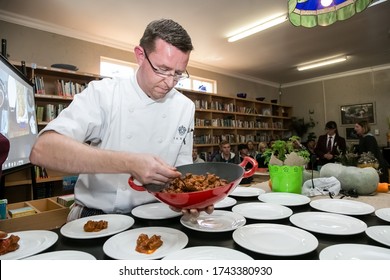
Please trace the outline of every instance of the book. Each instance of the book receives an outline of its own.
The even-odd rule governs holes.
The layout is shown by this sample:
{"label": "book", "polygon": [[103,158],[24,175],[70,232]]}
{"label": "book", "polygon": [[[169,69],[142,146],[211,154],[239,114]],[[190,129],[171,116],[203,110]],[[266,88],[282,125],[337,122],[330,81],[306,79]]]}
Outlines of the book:
{"label": "book", "polygon": [[70,195],[65,195],[57,197],[57,202],[63,206],[68,207],[70,207],[74,202],[74,194],[68,194]]}
{"label": "book", "polygon": [[18,209],[12,209],[8,210],[8,212],[11,218],[21,217],[31,215],[36,214],[36,213],[35,209],[29,206],[25,206],[27,207],[16,208]]}

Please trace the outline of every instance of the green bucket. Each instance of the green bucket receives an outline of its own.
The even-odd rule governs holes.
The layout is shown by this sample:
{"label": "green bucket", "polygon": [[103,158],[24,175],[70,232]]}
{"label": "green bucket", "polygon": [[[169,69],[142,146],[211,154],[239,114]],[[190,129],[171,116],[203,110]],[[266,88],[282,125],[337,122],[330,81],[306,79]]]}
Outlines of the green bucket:
{"label": "green bucket", "polygon": [[303,166],[285,166],[269,165],[269,170],[270,178],[272,186],[272,192],[284,192],[301,194],[302,187],[303,181]]}

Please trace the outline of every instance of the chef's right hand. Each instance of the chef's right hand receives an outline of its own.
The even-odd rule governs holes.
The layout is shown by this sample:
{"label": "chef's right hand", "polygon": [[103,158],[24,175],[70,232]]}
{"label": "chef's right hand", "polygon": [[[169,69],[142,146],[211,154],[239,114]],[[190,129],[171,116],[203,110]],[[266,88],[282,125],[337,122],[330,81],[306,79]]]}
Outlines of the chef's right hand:
{"label": "chef's right hand", "polygon": [[181,172],[177,171],[176,167],[171,166],[158,157],[150,154],[133,154],[135,158],[135,163],[130,166],[130,172],[135,179],[142,184],[152,184],[163,185],[171,181],[176,178],[181,176]]}

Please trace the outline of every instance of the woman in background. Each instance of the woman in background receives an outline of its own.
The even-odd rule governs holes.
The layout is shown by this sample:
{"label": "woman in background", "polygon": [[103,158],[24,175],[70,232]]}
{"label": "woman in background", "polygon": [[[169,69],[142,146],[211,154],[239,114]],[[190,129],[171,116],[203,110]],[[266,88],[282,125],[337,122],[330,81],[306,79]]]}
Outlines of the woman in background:
{"label": "woman in background", "polygon": [[370,127],[368,121],[361,121],[356,123],[354,129],[356,133],[359,137],[359,144],[357,148],[357,151],[359,155],[363,153],[371,152],[375,157],[378,161],[379,165],[379,169],[381,173],[380,178],[380,182],[389,182],[389,166],[384,158],[375,138],[370,132]]}

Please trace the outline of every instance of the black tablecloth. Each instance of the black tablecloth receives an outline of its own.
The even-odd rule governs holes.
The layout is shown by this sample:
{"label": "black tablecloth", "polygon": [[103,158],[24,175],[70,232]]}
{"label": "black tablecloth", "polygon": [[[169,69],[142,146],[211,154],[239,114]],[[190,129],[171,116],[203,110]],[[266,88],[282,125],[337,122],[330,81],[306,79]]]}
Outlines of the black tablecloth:
{"label": "black tablecloth", "polygon": [[[218,233],[196,231],[183,226],[180,222],[180,217],[161,220],[150,220],[142,219],[132,216],[135,220],[135,224],[130,228],[137,228],[155,226],[167,227],[177,229],[182,231],[188,236],[189,240],[187,247],[200,246],[217,246],[235,249],[247,254],[255,259],[262,260],[294,259],[301,260],[318,260],[320,251],[326,247],[331,245],[345,243],[351,243],[366,244],[389,248],[369,238],[365,232],[359,234],[343,236],[339,235],[332,235],[313,233],[319,241],[317,249],[307,254],[290,257],[282,257],[259,254],[243,248],[234,242],[232,235],[233,231]],[[110,258],[103,252],[103,245],[109,237],[93,239],[73,239],[62,236],[59,229],[54,230],[59,236],[58,241],[45,252],[61,250],[77,250],[87,252],[101,260],[109,260]],[[377,217],[373,214],[353,216],[365,222],[367,226],[380,225],[389,225],[389,223]],[[292,225],[288,218],[271,221],[263,221],[247,219],[246,224],[261,223],[273,223],[287,225]],[[294,213],[309,211],[317,211],[308,204],[307,205],[290,207]],[[258,197],[250,198],[245,198],[235,197],[237,204],[248,202],[259,202]],[[231,207],[218,210],[231,210]],[[260,238],[257,242],[263,242]]]}

